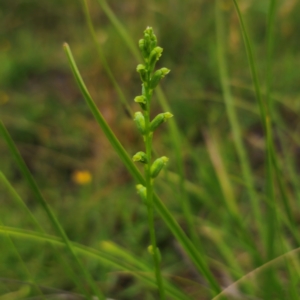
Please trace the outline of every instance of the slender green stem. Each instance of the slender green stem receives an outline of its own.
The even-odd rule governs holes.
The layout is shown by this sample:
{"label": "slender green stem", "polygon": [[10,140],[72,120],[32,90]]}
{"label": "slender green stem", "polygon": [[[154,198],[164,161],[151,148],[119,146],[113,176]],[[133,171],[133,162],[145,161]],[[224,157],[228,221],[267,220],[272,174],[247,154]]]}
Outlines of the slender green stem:
{"label": "slender green stem", "polygon": [[242,33],[249,62],[249,65],[251,73],[255,91],[262,121],[265,130],[266,132],[266,107],[262,99],[262,95],[261,91],[258,77],[252,48],[251,44],[244,22],[237,0],[233,0],[239,19]]}
{"label": "slender green stem", "polygon": [[[275,154],[275,150],[273,145],[272,136],[273,136],[272,129],[273,105],[272,105],[270,93],[271,93],[272,69],[272,54],[273,42],[274,38],[273,31],[275,17],[276,5],[276,0],[271,0],[270,3],[268,16],[267,29],[267,55],[266,78],[266,102],[267,110],[269,117],[266,118],[266,134],[268,154],[267,157],[267,179],[268,177],[267,186],[267,193],[274,206],[275,204],[274,199],[275,201],[274,180],[274,171],[278,176],[277,166],[277,159],[272,158]],[[274,249],[275,233],[279,231],[279,224],[275,224],[280,221],[276,215],[276,211],[273,206],[269,211],[269,229],[268,240],[267,245],[269,245],[267,249],[267,257],[271,259],[274,257]]]}
{"label": "slender green stem", "polygon": [[[269,124],[270,130],[271,133],[272,127],[272,123],[275,117],[274,112],[273,103],[271,95],[272,75],[272,70],[274,39],[274,28],[276,12],[277,4],[277,0],[270,0],[270,4],[269,8],[267,24],[268,24],[267,31],[267,55],[266,78],[266,95],[268,111],[270,116]],[[278,164],[275,149],[272,142],[271,147],[272,145],[272,158],[271,158],[277,179],[279,184],[279,188],[283,199],[283,204],[288,218],[292,225],[296,222],[293,219],[287,195]]]}
{"label": "slender green stem", "polygon": [[267,161],[266,162],[266,175],[267,179],[266,186],[268,198],[271,200],[272,205],[268,207],[267,215],[268,223],[267,229],[267,233],[266,245],[267,257],[270,259],[274,257],[274,244],[276,229],[276,211],[274,210],[274,206],[276,202],[274,190],[273,167],[276,157],[274,149],[272,134],[272,129],[270,125],[270,116],[268,110],[267,103],[264,103],[263,100],[258,77],[252,47],[244,22],[243,18],[238,5],[237,0],[233,0],[239,19],[248,59],[258,105],[259,105],[261,119],[265,134],[266,154]]}
{"label": "slender green stem", "polygon": [[266,74],[266,97],[270,115],[273,116],[273,103],[271,95],[272,71],[272,61],[273,55],[274,37],[274,33],[273,35],[274,29],[275,17],[277,0],[270,0],[270,1],[267,24],[267,53]]}
{"label": "slender green stem", "polygon": [[266,165],[267,169],[267,177],[266,188],[268,199],[270,199],[270,203],[269,208],[267,211],[268,226],[267,227],[268,232],[267,237],[267,259],[273,259],[276,254],[275,250],[276,243],[275,245],[276,236],[279,232],[278,218],[275,207],[276,205],[274,186],[274,167],[272,159],[273,150],[272,131],[270,122],[270,118],[266,118],[266,135],[267,157],[267,161]]}
{"label": "slender green stem", "polygon": [[280,169],[274,147],[272,150],[272,163],[274,167],[275,172],[278,183],[278,187],[283,200],[283,206],[285,210],[287,217],[291,225],[296,226],[295,221],[293,218],[293,213],[292,215],[291,207],[289,202],[289,198],[286,185],[284,182],[283,177],[283,175]]}
{"label": "slender green stem", "polygon": [[150,111],[151,93],[146,87],[147,106],[147,110],[144,114],[145,118],[145,122],[146,134],[144,137],[145,145],[146,149],[146,153],[148,164],[145,165],[146,191],[147,189],[147,201],[148,223],[150,236],[152,248],[152,253],[156,278],[159,292],[161,300],[166,299],[160,267],[160,260],[157,246],[155,230],[154,223],[154,215],[153,192],[153,181],[151,177],[150,169],[152,158],[152,140],[153,134],[150,130]]}
{"label": "slender green stem", "polygon": [[[266,254],[267,259],[270,260],[276,257],[279,249],[282,245],[282,236],[278,235],[280,232],[280,221],[276,209],[276,202],[274,186],[274,173],[275,173],[280,186],[280,190],[282,195],[282,199],[289,221],[293,223],[288,202],[285,196],[285,190],[281,188],[281,182],[282,184],[280,173],[278,166],[277,157],[273,141],[272,124],[269,105],[270,100],[263,102],[257,71],[251,44],[239,7],[236,0],[233,0],[239,18],[248,59],[253,82],[257,100],[259,106],[262,123],[265,133],[266,157],[266,187],[268,202],[269,204],[266,213],[266,222],[269,226],[266,226],[266,235],[267,237],[265,242]],[[275,273],[270,271],[266,278],[266,287],[273,286],[273,290],[275,289],[280,290],[279,281]],[[270,5],[269,20],[268,26],[274,17],[275,6]],[[271,77],[269,76],[267,84],[269,89],[268,93],[270,94],[270,89]],[[271,69],[271,58],[269,57],[268,68]],[[271,54],[271,48],[269,45],[268,54],[269,56]],[[273,32],[269,27],[268,33],[269,35]],[[279,244],[274,242],[279,238]],[[267,39],[272,41],[272,36]]]}

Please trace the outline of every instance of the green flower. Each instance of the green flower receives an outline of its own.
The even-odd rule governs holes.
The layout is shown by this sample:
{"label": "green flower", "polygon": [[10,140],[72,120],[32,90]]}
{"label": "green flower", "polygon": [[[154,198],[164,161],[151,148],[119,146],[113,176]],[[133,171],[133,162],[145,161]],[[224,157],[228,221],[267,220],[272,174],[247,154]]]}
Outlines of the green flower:
{"label": "green flower", "polygon": [[157,177],[160,172],[166,164],[168,161],[170,159],[165,156],[162,157],[157,159],[156,159],[152,165],[150,169],[151,177],[153,178]]}
{"label": "green flower", "polygon": [[152,131],[152,132],[158,128],[162,123],[167,121],[169,118],[173,117],[173,114],[172,114],[168,112],[164,113],[161,113],[159,114],[151,121],[150,126],[150,131]]}
{"label": "green flower", "polygon": [[134,120],[139,131],[143,136],[146,132],[145,124],[145,120],[144,115],[140,112],[136,112],[134,116]]}

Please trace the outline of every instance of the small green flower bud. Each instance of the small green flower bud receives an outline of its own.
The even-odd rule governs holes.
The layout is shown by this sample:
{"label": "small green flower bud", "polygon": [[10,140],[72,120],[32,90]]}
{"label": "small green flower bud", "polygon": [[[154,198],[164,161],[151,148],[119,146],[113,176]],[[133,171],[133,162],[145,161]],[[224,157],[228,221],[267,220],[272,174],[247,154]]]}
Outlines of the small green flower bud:
{"label": "small green flower bud", "polygon": [[157,45],[157,40],[156,36],[153,32],[153,29],[151,27],[147,27],[147,28],[144,32],[144,33],[147,37],[149,39],[150,49],[150,53]]}
{"label": "small green flower bud", "polygon": [[170,118],[174,116],[171,113],[167,112],[165,113],[161,113],[159,114],[151,121],[150,126],[150,131],[152,131],[152,132],[158,128],[160,124],[161,125],[164,121],[165,122]]}
{"label": "small green flower bud", "polygon": [[152,131],[156,130],[159,126],[160,125],[165,121],[164,115],[165,114],[161,113],[159,114],[151,121],[150,126],[150,130]]}
{"label": "small green flower bud", "polygon": [[146,204],[147,200],[147,191],[146,187],[142,186],[144,185],[139,184],[137,186],[136,184],[136,189],[138,194],[139,194],[142,199],[143,203]]}
{"label": "small green flower bud", "polygon": [[140,133],[143,135],[145,134],[145,120],[144,115],[140,112],[136,112],[134,116],[134,120]]}
{"label": "small green flower bud", "polygon": [[144,31],[144,38],[147,43],[150,44],[151,41],[153,36],[153,31],[152,27],[150,27],[148,26]]}
{"label": "small green flower bud", "polygon": [[150,88],[153,89],[157,86],[161,79],[165,77],[165,75],[167,75],[170,71],[170,70],[166,68],[162,68],[162,69],[157,70],[153,75],[150,82]]}
{"label": "small green flower bud", "polygon": [[146,48],[145,41],[144,39],[140,39],[139,42],[139,48],[144,59],[148,59],[149,55],[149,53]]}
{"label": "small green flower bud", "polygon": [[144,34],[144,48],[147,54],[146,59],[148,59],[151,51],[150,46],[151,41],[150,34],[145,31]]}
{"label": "small green flower bud", "polygon": [[162,54],[163,50],[161,47],[156,47],[151,51],[150,55],[149,62],[150,69],[153,70],[155,66],[156,63],[159,59]]}
{"label": "small green flower bud", "polygon": [[139,40],[139,47],[143,57],[146,62],[148,62],[151,51],[157,46],[157,39],[154,33],[153,34],[153,30],[151,27],[147,27],[145,31],[144,32],[144,38]]}
{"label": "small green flower bud", "polygon": [[169,159],[165,156],[162,157],[157,159],[156,159],[151,166],[150,171],[152,179],[153,178],[157,177],[160,172],[166,164],[167,163]]}
{"label": "small green flower bud", "polygon": [[132,160],[135,162],[140,162],[146,164],[148,163],[147,157],[145,153],[141,151],[139,152],[138,152],[133,156]]}
{"label": "small green flower bud", "polygon": [[138,43],[139,45],[140,50],[143,51],[144,49],[144,45],[145,43],[144,39],[140,39]]}
{"label": "small green flower bud", "polygon": [[152,245],[149,245],[147,248],[148,252],[150,255],[154,255],[154,250]]}
{"label": "small green flower bud", "polygon": [[155,35],[153,34],[151,38],[150,46],[151,52],[157,45],[157,39]]}
{"label": "small green flower bud", "polygon": [[134,98],[134,100],[137,104],[138,102],[143,110],[144,110],[148,109],[146,107],[146,97],[143,95],[139,96],[138,96]]}
{"label": "small green flower bud", "polygon": [[147,35],[151,37],[153,34],[154,36],[153,29],[153,28],[149,26],[147,26],[147,27],[144,31],[144,35]]}
{"label": "small green flower bud", "polygon": [[[149,245],[147,249],[149,254],[153,256],[154,256],[155,253],[154,252],[153,246],[151,245]],[[161,262],[161,254],[159,248],[156,248],[156,252],[158,257],[158,261]]]}
{"label": "small green flower bud", "polygon": [[140,74],[140,79],[141,77],[142,82],[144,82],[144,83],[148,81],[147,71],[145,66],[141,64],[139,64],[136,69],[139,74]]}
{"label": "small green flower bud", "polygon": [[141,96],[136,96],[134,99],[135,102],[138,103],[146,104],[146,97],[143,95],[139,95]]}

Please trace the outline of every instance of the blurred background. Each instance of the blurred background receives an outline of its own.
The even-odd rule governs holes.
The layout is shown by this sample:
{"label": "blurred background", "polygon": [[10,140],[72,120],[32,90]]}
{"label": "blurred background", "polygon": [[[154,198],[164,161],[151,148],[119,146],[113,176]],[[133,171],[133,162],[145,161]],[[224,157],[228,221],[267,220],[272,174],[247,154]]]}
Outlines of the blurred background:
{"label": "blurred background", "polygon": [[[7,128],[45,196],[71,240],[96,248],[103,241],[110,240],[148,261],[145,250],[148,245],[146,211],[136,194],[134,182],[93,118],[72,76],[62,46],[64,42],[69,43],[78,67],[95,102],[114,132],[131,156],[143,148],[143,142],[132,121],[126,112],[99,58],[85,19],[81,1],[54,0],[48,1],[26,0],[1,0],[0,5],[0,117]],[[241,172],[233,145],[232,136],[221,91],[216,51],[214,1],[204,0],[132,0],[128,1],[108,0],[108,5],[137,44],[147,26],[153,27],[158,39],[158,44],[165,50],[158,66],[172,69],[161,85],[184,140],[181,144],[186,178],[204,191],[208,202],[213,202],[222,209],[222,199],[220,187],[216,185],[217,178],[204,141],[203,132],[213,132],[232,180],[237,182]],[[291,165],[298,171],[300,99],[299,95],[300,43],[299,0],[279,1],[276,13],[272,92],[275,109],[281,120],[280,131],[285,147],[277,140],[279,154],[291,156]],[[232,1],[224,0],[221,5],[226,24],[226,48],[231,86],[243,134],[258,190],[264,190],[264,151],[263,134],[238,18]],[[140,79],[135,70],[138,62],[129,50],[97,0],[89,0],[89,8],[99,43],[111,70],[124,93],[133,112],[140,109],[132,100],[140,93]],[[35,246],[30,242],[15,241],[23,259],[40,285],[77,291],[71,280],[60,271],[61,267],[45,245]],[[239,4],[252,40],[262,88],[265,84],[266,52],[266,23],[269,1],[241,0]],[[18,169],[3,139],[0,139],[0,169],[10,182],[48,233],[56,234]],[[110,269],[87,260],[86,264],[104,288],[119,299],[132,299],[133,295],[140,294],[136,299],[153,299],[130,276],[110,273]],[[183,267],[177,260],[184,255],[161,220],[157,217],[158,238],[161,251],[168,253],[163,257],[166,268],[184,278],[194,278],[192,267]],[[2,293],[11,291],[22,284],[13,281],[27,279],[19,261],[1,236],[0,276],[10,281],[0,280]],[[28,217],[13,200],[5,188],[0,186],[1,224],[35,230]],[[157,154],[170,156],[169,171],[178,172],[167,123],[156,134],[154,141]],[[161,198],[184,228],[185,224],[174,190],[167,183],[156,186]],[[213,222],[220,223],[202,200],[190,195],[193,210],[199,218],[208,218]],[[247,211],[246,194],[238,183],[235,192]],[[163,111],[154,96],[152,115]],[[215,249],[207,241],[207,248]]]}

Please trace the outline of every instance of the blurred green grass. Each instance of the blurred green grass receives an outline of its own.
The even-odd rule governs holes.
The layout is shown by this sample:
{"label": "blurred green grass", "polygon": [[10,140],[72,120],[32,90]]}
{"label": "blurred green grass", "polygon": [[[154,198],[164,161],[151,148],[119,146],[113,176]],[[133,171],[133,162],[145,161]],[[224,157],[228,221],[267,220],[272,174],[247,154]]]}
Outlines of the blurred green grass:
{"label": "blurred green grass", "polygon": [[[116,92],[101,65],[84,19],[80,1],[1,1],[0,9],[0,117],[6,125],[26,162],[30,168],[46,198],[54,209],[70,239],[97,248],[100,241],[111,240],[149,261],[144,249],[148,246],[147,225],[142,221],[147,217],[134,190],[134,183],[92,118],[74,82],[62,49],[63,42],[68,42],[72,47],[78,65],[91,93],[107,121],[130,154],[134,153],[142,142],[133,124],[118,101]],[[234,191],[247,219],[249,206],[243,185],[235,178],[240,178],[240,169],[233,146],[232,137],[220,86],[216,53],[214,6],[211,1],[118,1],[109,1],[109,5],[137,42],[147,24],[153,27],[164,50],[163,65],[171,69],[169,77],[162,85],[186,144],[182,144],[186,177],[204,191],[202,197],[213,203],[214,210],[209,210],[200,197],[190,196],[192,207],[207,251],[213,259],[220,258],[215,246],[205,234],[206,223],[213,225],[231,235],[231,226],[226,224],[228,216],[224,208],[223,197],[203,136],[203,130],[209,129],[217,133],[217,143],[234,186]],[[279,4],[276,20],[272,93],[279,122],[275,138],[283,176],[288,187],[293,207],[298,208],[297,187],[292,184],[299,179],[298,139],[299,93],[299,3],[290,0]],[[232,89],[235,97],[244,140],[246,144],[258,191],[263,194],[265,186],[263,133],[258,115],[246,56],[237,16],[231,1],[223,1],[223,12],[226,18],[227,52]],[[135,68],[137,63],[96,1],[89,1],[90,9],[100,44],[110,67],[133,109],[137,109],[132,100],[139,92],[139,80]],[[17,243],[19,251],[40,284],[68,290],[77,290],[59,268],[50,251],[21,242]],[[265,27],[268,7],[267,1],[240,1],[254,47],[260,77],[263,83],[266,65]],[[4,142],[0,139],[0,168],[28,205],[33,213],[48,232],[53,232],[41,208],[36,204],[30,191],[20,174]],[[140,299],[151,299],[137,283],[132,290],[126,287],[133,286],[131,277],[118,275],[106,279],[109,269],[88,261],[89,268],[99,281],[118,299],[127,299],[141,292]],[[173,272],[194,280],[193,268],[173,263],[185,256],[158,217],[157,223],[160,248],[166,253],[163,264]],[[1,185],[1,220],[5,225],[32,229],[32,224]],[[14,254],[9,247],[4,246],[1,256],[1,277],[20,279],[25,277]],[[162,198],[182,226],[186,225],[178,202],[174,201],[174,186],[169,187],[162,185],[157,188]],[[158,153],[168,153],[171,159],[169,169],[176,172],[176,166],[167,129],[163,128],[154,143]],[[74,181],[74,174],[82,170],[90,171],[93,180],[85,186]],[[251,269],[251,264],[241,258],[244,269]],[[234,251],[237,255],[247,255],[237,247]],[[160,112],[159,104],[154,104],[154,112]],[[294,210],[295,218],[299,221],[299,212]],[[7,245],[5,238],[1,237],[1,245]],[[4,281],[0,288],[8,288]],[[290,158],[289,164],[284,160]]]}

